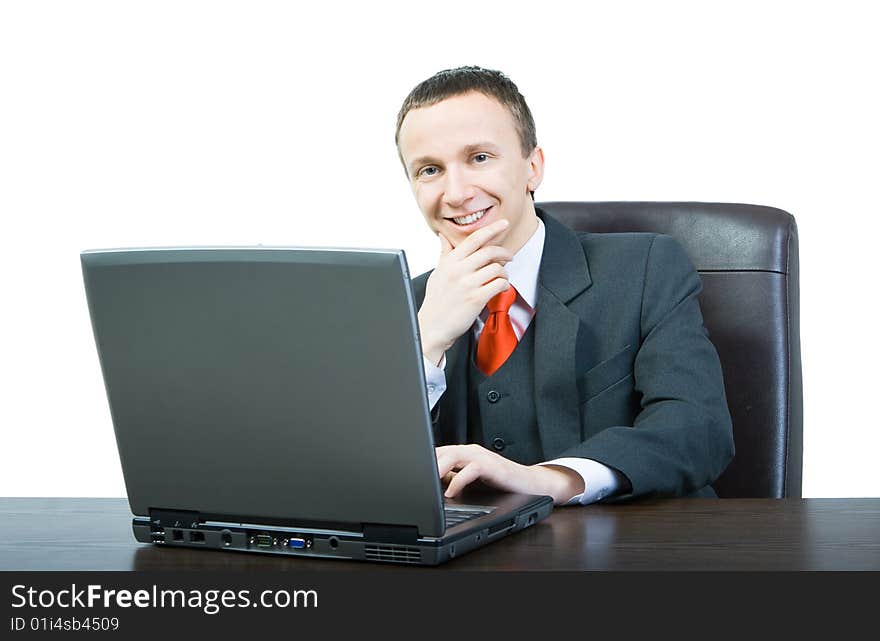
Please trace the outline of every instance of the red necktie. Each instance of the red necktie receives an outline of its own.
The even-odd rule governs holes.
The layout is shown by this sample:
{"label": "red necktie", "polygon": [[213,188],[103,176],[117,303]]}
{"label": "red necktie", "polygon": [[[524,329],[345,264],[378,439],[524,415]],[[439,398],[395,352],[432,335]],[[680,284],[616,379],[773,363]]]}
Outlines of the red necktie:
{"label": "red necktie", "polygon": [[488,376],[492,375],[506,360],[514,350],[518,341],[509,316],[509,310],[517,296],[515,288],[511,285],[508,290],[502,292],[493,297],[487,304],[489,315],[480,335],[478,342],[476,356],[476,362],[481,371]]}

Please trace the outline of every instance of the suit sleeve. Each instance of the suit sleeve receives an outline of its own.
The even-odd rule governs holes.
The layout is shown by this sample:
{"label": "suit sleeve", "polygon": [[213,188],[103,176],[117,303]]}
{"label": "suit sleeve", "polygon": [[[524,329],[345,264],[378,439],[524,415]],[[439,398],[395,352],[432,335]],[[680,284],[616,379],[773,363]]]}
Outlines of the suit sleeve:
{"label": "suit sleeve", "polygon": [[[439,425],[439,415],[440,411],[439,400],[446,388],[445,370],[446,358],[444,354],[439,365],[435,366],[423,356],[427,390],[431,422],[436,436]],[[416,310],[420,309],[424,299],[427,279],[433,270],[412,278],[411,284]]]}
{"label": "suit sleeve", "polygon": [[611,426],[560,455],[591,458],[621,472],[630,483],[614,500],[622,500],[650,494],[676,496],[692,494],[716,480],[727,466],[734,453],[731,419],[726,402],[720,360],[704,326],[697,296],[701,290],[700,278],[684,251],[671,237],[659,235],[653,238],[646,260],[640,321],[640,346],[634,361],[634,388],[641,396],[641,407],[633,426]]}

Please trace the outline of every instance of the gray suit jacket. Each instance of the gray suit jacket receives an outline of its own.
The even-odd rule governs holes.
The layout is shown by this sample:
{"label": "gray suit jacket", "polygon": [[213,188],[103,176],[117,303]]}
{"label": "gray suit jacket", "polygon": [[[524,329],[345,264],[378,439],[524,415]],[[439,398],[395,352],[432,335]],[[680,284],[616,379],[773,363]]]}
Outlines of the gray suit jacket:
{"label": "gray suit jacket", "polygon": [[[674,496],[715,496],[709,484],[718,478],[734,455],[733,439],[719,359],[704,327],[697,297],[702,287],[699,276],[681,247],[669,236],[646,233],[606,234],[577,233],[538,209],[546,234],[539,276],[535,318],[534,394],[541,451],[533,453],[536,461],[570,456],[594,459],[621,472],[630,484],[615,501],[651,494]],[[468,334],[462,335],[446,353],[446,390],[432,413],[437,445],[467,442],[467,382]],[[413,290],[418,308],[424,300],[428,272],[413,279]]]}

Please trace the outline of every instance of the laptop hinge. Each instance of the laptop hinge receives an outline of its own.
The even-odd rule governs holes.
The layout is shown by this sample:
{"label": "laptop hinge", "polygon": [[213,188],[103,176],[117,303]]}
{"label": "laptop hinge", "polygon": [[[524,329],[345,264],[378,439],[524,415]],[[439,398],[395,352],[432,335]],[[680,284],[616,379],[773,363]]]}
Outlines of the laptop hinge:
{"label": "laptop hinge", "polygon": [[197,528],[200,520],[198,511],[173,510],[150,508],[149,513],[150,520],[153,525],[164,527]]}
{"label": "laptop hinge", "polygon": [[420,535],[416,526],[399,526],[383,524],[369,524],[365,523],[363,526],[363,532],[365,540],[370,541],[378,541],[390,543],[409,544],[416,544]]}

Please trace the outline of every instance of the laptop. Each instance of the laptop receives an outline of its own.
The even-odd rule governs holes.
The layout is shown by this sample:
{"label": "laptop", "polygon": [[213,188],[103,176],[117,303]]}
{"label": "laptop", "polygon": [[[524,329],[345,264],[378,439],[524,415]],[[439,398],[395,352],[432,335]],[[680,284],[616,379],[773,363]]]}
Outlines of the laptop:
{"label": "laptop", "polygon": [[552,511],[552,498],[472,489],[445,503],[436,463],[416,313],[405,255],[402,250],[238,247],[91,250],[81,254],[86,294],[137,541],[158,545],[221,549],[314,558],[333,558],[427,565],[437,565],[537,523]]}

